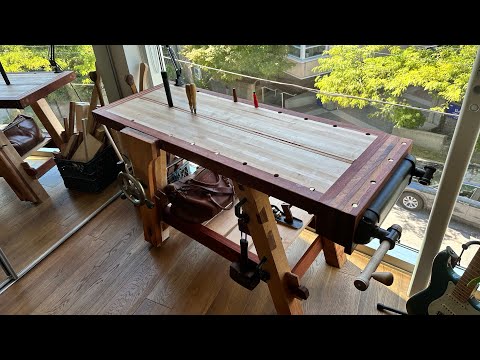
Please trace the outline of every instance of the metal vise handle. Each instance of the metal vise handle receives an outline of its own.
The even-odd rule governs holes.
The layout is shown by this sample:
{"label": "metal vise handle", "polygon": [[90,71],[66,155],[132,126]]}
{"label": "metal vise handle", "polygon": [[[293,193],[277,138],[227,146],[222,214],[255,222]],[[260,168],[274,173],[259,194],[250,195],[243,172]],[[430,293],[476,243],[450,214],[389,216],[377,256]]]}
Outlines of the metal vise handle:
{"label": "metal vise handle", "polygon": [[390,241],[385,240],[380,243],[380,245],[371,258],[369,262],[359,276],[355,279],[354,283],[355,287],[359,290],[364,291],[368,288],[370,280],[375,271],[383,259],[385,255],[391,247]]}

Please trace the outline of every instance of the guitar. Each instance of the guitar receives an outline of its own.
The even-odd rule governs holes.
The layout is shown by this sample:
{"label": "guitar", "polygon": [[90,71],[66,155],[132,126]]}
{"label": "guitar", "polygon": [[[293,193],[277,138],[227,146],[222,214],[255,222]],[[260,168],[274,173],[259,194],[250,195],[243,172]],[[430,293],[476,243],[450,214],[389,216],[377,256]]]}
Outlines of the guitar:
{"label": "guitar", "polygon": [[472,295],[476,285],[467,285],[470,281],[480,275],[480,251],[479,249],[464,273],[461,277],[453,271],[458,256],[448,245],[446,249],[437,254],[433,262],[431,280],[429,286],[424,290],[416,294],[409,299],[406,304],[406,308],[409,315],[480,315],[480,302],[473,297]]}

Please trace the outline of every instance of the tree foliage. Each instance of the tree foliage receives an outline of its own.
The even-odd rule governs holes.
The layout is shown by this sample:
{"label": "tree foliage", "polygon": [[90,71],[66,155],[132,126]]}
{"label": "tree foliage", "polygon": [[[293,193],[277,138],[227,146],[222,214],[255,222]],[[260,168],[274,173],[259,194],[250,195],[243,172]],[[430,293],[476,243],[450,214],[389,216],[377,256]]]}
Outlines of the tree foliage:
{"label": "tree foliage", "polygon": [[[181,54],[191,61],[197,64],[257,77],[268,78],[277,77],[293,65],[287,60],[288,50],[288,46],[284,45],[185,45],[182,50]],[[240,76],[214,71],[210,71],[212,78],[229,82],[242,78]]]}
{"label": "tree foliage", "polygon": [[[48,51],[48,45],[41,46],[37,45],[33,46],[17,45],[0,45],[0,61],[7,72],[22,72],[38,70],[45,70],[50,71],[50,65],[48,60],[49,56]],[[92,83],[87,75],[91,71],[95,69],[95,57],[91,45],[64,45],[60,46],[56,46],[56,51],[55,58],[58,65],[63,69],[71,70],[77,72],[77,80],[86,83]]]}
{"label": "tree foliage", "polygon": [[[477,49],[476,45],[458,46],[441,46],[434,49],[428,49],[411,46],[406,47],[383,45],[370,45],[368,46],[335,46],[326,52],[329,56],[318,59],[319,65],[313,71],[327,74],[316,78],[315,87],[322,91],[339,93],[389,102],[407,104],[401,97],[408,88],[414,86],[422,88],[432,95],[440,100],[440,104],[432,109],[444,111],[450,102],[461,102],[465,93]],[[369,103],[378,108],[375,115],[385,117],[398,126],[414,128],[422,125],[426,118],[419,111],[392,106]],[[335,101],[342,107],[363,108],[370,102],[363,100],[317,94],[317,96],[322,102]]]}

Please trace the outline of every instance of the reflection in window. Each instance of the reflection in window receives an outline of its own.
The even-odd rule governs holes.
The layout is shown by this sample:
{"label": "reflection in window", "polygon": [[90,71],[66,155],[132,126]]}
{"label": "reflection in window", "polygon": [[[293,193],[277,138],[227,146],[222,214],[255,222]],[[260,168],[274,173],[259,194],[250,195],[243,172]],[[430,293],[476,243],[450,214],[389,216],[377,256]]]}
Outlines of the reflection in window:
{"label": "reflection in window", "polygon": [[317,56],[323,54],[324,50],[325,52],[326,46],[324,45],[316,45],[312,46],[306,46],[305,57],[306,58]]}
{"label": "reflection in window", "polygon": [[290,45],[289,48],[288,54],[296,57],[299,58],[301,57],[300,50],[300,45]]}

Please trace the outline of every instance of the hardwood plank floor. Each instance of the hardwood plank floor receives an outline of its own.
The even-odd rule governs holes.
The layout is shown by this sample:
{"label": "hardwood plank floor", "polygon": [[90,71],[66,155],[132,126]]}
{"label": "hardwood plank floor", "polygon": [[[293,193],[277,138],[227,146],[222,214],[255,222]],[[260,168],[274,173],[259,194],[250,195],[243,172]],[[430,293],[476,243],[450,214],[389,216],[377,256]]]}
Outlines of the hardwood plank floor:
{"label": "hardwood plank floor", "polygon": [[115,182],[100,193],[83,193],[66,189],[57,168],[55,166],[40,178],[40,182],[50,196],[46,201],[37,205],[19,200],[3,178],[0,178],[0,201],[2,205],[0,209],[0,246],[17,272],[21,271],[41,255],[49,248],[69,232],[109,199],[118,192],[118,187]]}
{"label": "hardwood plank floor", "polygon": [[[170,238],[162,248],[153,248],[143,240],[142,224],[135,209],[129,202],[118,199],[86,225],[25,276],[0,295],[0,314],[162,314],[276,314],[266,283],[261,282],[254,291],[249,291],[232,281],[229,276],[229,262],[176,230],[172,229]],[[372,281],[366,292],[360,292],[353,286],[353,280],[368,259],[363,255],[354,253],[341,270],[326,265],[323,254],[319,255],[300,282],[310,290],[310,298],[302,303],[305,314],[383,314],[375,309],[378,301],[404,310],[406,292],[410,275],[383,265],[381,270],[387,269],[394,272],[396,282],[389,288]],[[288,248],[287,253],[290,263],[299,258],[315,236],[305,230],[301,236]]]}

